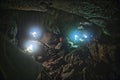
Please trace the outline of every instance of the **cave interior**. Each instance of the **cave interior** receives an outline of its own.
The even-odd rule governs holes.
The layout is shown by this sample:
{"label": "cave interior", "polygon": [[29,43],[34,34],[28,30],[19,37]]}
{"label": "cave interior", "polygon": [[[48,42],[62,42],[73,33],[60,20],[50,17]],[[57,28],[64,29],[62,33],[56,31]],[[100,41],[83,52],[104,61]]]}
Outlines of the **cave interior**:
{"label": "cave interior", "polygon": [[0,3],[0,80],[119,80],[120,78],[120,63],[119,65],[120,57],[119,49],[120,47],[120,33],[119,29],[120,23],[120,1],[118,0],[60,0],[1,0]]}

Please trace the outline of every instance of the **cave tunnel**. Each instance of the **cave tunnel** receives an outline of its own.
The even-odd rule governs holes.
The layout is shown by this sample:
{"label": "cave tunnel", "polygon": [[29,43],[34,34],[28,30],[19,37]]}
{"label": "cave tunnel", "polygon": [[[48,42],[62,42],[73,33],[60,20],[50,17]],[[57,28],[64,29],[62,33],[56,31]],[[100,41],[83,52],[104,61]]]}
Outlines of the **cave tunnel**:
{"label": "cave tunnel", "polygon": [[120,63],[119,65],[120,57],[119,50],[120,46],[119,42],[120,38],[120,33],[119,29],[120,23],[119,24],[120,18],[120,1],[118,0],[61,0],[1,0],[0,3],[0,80],[120,80]]}

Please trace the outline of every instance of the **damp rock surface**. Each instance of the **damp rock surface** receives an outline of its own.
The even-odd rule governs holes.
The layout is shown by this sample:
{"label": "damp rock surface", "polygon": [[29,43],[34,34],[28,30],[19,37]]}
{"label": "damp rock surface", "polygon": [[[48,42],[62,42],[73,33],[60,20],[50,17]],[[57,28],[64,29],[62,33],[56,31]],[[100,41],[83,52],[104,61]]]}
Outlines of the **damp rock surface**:
{"label": "damp rock surface", "polygon": [[[67,47],[67,43],[63,42],[63,48],[59,50],[52,50],[48,52],[44,52],[45,56],[49,53],[49,56],[43,61],[37,61],[41,64],[42,64],[48,75],[46,76],[41,72],[40,71],[38,76],[39,77],[33,76],[39,80],[48,80],[48,78],[54,80],[119,80],[120,78],[120,68],[119,70],[120,64],[119,65],[120,57],[119,51],[120,45],[119,43],[120,35],[119,29],[120,23],[119,24],[120,19],[120,13],[119,0],[88,0],[82,1],[84,0],[76,0],[72,1],[66,0],[45,0],[41,1],[37,0],[16,0],[18,1],[10,0],[1,0],[0,3],[0,32],[4,33],[5,34],[7,29],[9,29],[11,24],[12,25],[17,24],[18,28],[18,32],[17,36],[18,42],[18,46],[22,47],[23,42],[27,39],[28,39],[28,36],[29,28],[34,24],[40,25],[43,29],[48,29],[51,34],[55,34],[52,38],[63,35],[62,36],[67,39],[68,32],[73,28],[77,28],[79,27],[81,23],[87,23],[87,27],[84,28],[93,32],[93,36],[95,36],[93,40],[85,44],[81,44],[77,49]],[[24,74],[24,69],[22,73],[22,71],[18,74]],[[10,70],[10,74],[16,74],[11,71]],[[4,59],[0,55],[0,59]],[[3,37],[0,37],[1,41]],[[1,49],[3,49],[3,46],[1,46]],[[16,53],[20,53],[18,52],[16,51]],[[12,50],[14,49],[9,48]],[[9,53],[8,51],[7,54]],[[28,73],[30,72],[25,72]]]}

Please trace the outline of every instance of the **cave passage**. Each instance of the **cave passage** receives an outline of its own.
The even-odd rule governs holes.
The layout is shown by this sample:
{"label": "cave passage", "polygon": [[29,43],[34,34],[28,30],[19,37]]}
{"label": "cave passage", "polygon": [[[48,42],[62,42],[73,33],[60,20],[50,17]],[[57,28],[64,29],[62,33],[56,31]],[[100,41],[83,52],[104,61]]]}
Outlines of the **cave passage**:
{"label": "cave passage", "polygon": [[[114,13],[110,15],[106,16],[100,14],[107,14],[101,9],[105,6],[102,6],[97,3],[96,2],[94,6],[91,2],[85,2],[77,3],[73,1],[71,4],[71,1],[67,3],[66,0],[64,3],[53,1],[53,3],[45,2],[40,2],[40,7],[36,7],[33,5],[29,6],[30,2],[23,6],[14,4],[14,6],[9,3],[1,2],[7,5],[1,5],[0,10],[0,67],[0,80],[119,80],[120,78],[119,59],[120,61],[119,48],[120,47],[119,40],[120,36],[118,28],[120,24],[119,23],[119,15]],[[66,3],[70,5],[69,9],[67,5],[63,7]],[[82,6],[79,9],[75,6]],[[96,8],[95,5],[101,6]],[[105,13],[100,13],[99,10]],[[69,11],[70,9],[73,10],[75,11]],[[97,16],[97,9],[98,13],[99,16]],[[33,4],[37,3],[33,1]],[[118,11],[118,8],[114,9]],[[85,7],[85,5],[88,6],[89,7]],[[28,5],[28,8],[25,6]],[[111,16],[110,19],[108,16]],[[88,10],[88,12],[84,12]],[[91,11],[93,9],[95,11]],[[108,6],[107,5],[106,10]]]}

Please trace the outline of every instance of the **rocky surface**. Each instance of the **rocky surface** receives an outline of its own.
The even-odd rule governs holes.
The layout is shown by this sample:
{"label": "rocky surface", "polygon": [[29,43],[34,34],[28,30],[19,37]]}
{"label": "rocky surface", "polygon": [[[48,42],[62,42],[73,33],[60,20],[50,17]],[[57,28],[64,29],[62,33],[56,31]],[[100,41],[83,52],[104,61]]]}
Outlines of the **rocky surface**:
{"label": "rocky surface", "polygon": [[118,15],[119,15],[119,0],[100,0],[98,1],[94,0],[88,1],[90,0],[83,0],[85,1],[80,0],[76,0],[72,1],[66,0],[67,1],[62,0],[58,1],[60,0],[30,0],[32,1],[26,0],[21,0],[23,1],[19,0],[16,1],[12,0],[1,0],[1,7],[7,9],[12,9],[23,10],[32,11],[30,10],[35,11],[39,11],[46,12],[51,7],[65,11],[71,13],[76,14],[90,20],[92,22],[93,22],[102,27],[106,27],[106,22],[116,20]]}
{"label": "rocky surface", "polygon": [[[10,40],[1,33],[0,34],[0,51],[1,49],[0,56],[0,72],[1,72],[0,76],[0,80],[12,80],[10,79],[15,80],[35,80],[39,73],[42,73],[43,75],[44,69],[42,72],[42,65],[38,64],[35,60],[33,60],[31,56],[22,52],[23,51],[16,46],[11,43]],[[44,75],[45,77],[45,72]],[[47,79],[47,76],[46,77]]]}
{"label": "rocky surface", "polygon": [[42,63],[46,70],[52,78],[54,80],[75,80],[107,80],[118,80],[119,78],[119,66],[118,63],[120,62],[116,60],[119,60],[118,56],[116,56],[117,46],[113,45],[109,45],[109,46],[105,44],[97,44],[97,42],[94,42],[88,45],[81,46],[73,51],[63,56],[59,55],[57,55],[57,53],[52,52],[52,54],[56,54],[56,55],[51,57]]}
{"label": "rocky surface", "polygon": [[[94,0],[87,0],[83,1],[81,0],[77,1],[73,1],[63,0],[65,1],[59,0],[61,1],[53,0],[38,1],[36,0],[32,1],[26,0],[22,1],[20,0],[14,1],[7,0],[9,1],[1,1],[1,2],[2,13],[0,13],[1,18],[0,19],[1,25],[4,26],[3,23],[8,24],[15,24],[9,21],[17,21],[18,28],[19,30],[18,39],[22,45],[21,41],[21,39],[25,39],[26,37],[24,33],[28,33],[25,30],[29,29],[28,25],[29,26],[33,23],[38,23],[42,26],[43,26],[53,33],[58,35],[60,34],[66,38],[67,32],[66,30],[68,30],[76,26],[79,26],[80,21],[81,22],[88,22],[93,25],[87,28],[93,30],[94,34],[94,36],[100,36],[96,39],[91,41],[85,44],[80,45],[77,49],[67,48],[66,47],[67,42],[63,43],[63,49],[59,51],[50,51],[47,59],[45,61],[41,62],[44,67],[49,74],[52,79],[53,80],[119,80],[120,78],[120,68],[119,70],[120,65],[119,63],[120,59],[119,48],[120,46],[119,41],[120,37],[119,28],[120,22],[119,24],[120,16],[118,1],[110,0],[98,0],[100,1]],[[39,74],[38,79],[41,80],[41,76]],[[43,80],[46,78],[44,77],[43,76]],[[10,10],[5,10],[7,9],[12,9]]]}

